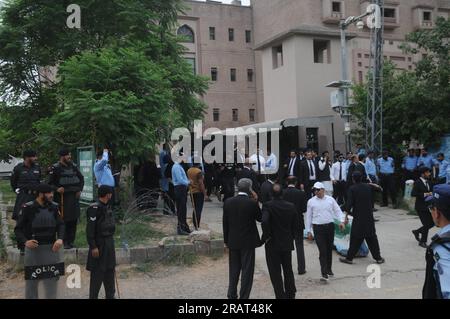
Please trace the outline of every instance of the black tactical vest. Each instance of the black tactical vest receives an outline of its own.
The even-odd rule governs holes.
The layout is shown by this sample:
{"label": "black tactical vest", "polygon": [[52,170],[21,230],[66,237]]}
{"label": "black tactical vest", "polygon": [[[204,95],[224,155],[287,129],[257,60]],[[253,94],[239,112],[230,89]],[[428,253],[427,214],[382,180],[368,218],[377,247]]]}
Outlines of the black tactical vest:
{"label": "black tactical vest", "polygon": [[29,168],[24,165],[22,165],[19,169],[19,170],[18,174],[17,187],[23,190],[29,190],[28,188],[32,185],[39,184],[40,182],[40,177],[41,175],[39,166],[35,165],[33,165]]}
{"label": "black tactical vest", "polygon": [[60,164],[59,168],[60,172],[59,177],[59,184],[63,187],[73,186],[77,186],[80,182],[80,179],[78,178],[76,170],[73,165],[65,166]]}
{"label": "black tactical vest", "polygon": [[110,209],[105,205],[100,205],[99,203],[99,208],[101,208],[103,212],[103,216],[99,219],[98,232],[102,237],[109,237],[114,235],[115,231],[115,222],[112,210]]}
{"label": "black tactical vest", "polygon": [[37,240],[41,244],[50,244],[54,242],[56,237],[56,225],[57,225],[56,221],[55,212],[51,209],[53,208],[48,206],[46,207],[39,207],[36,212],[34,218],[32,222],[32,229],[33,239]]}
{"label": "black tactical vest", "polygon": [[426,274],[425,281],[422,294],[423,294],[423,299],[442,299],[442,294],[438,275],[434,269],[435,263],[434,252],[432,248],[435,245],[440,245],[447,249],[450,254],[450,249],[445,244],[450,242],[450,231],[441,235],[436,235],[432,238],[432,242],[428,247],[426,253]]}

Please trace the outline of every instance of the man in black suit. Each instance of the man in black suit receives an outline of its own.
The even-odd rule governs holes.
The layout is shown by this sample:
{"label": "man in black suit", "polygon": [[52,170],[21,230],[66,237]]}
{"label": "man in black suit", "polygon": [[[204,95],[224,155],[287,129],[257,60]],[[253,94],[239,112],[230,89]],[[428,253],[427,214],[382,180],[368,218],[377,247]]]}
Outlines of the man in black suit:
{"label": "man in black suit", "polygon": [[301,175],[300,181],[301,187],[306,193],[308,199],[312,198],[312,187],[317,181],[318,174],[319,170],[317,162],[313,160],[312,155],[312,151],[308,150],[306,153],[306,159],[301,162],[300,171],[300,177]]}
{"label": "man in black suit", "polygon": [[270,175],[268,179],[261,185],[261,189],[259,198],[261,203],[264,204],[267,202],[272,200],[272,190],[273,186],[277,181],[276,175]]}
{"label": "man in black suit", "polygon": [[[275,293],[276,299],[295,299],[296,288],[294,276],[292,268],[292,250],[294,250],[294,240],[299,237],[298,217],[295,205],[282,199],[282,187],[278,184],[274,184],[272,192],[273,194],[273,200],[267,203],[263,207],[263,213],[262,224],[263,234],[262,239],[265,243],[266,259],[270,277]],[[281,268],[283,272],[284,282],[282,277]]]}
{"label": "man in black suit", "polygon": [[373,212],[374,190],[382,191],[381,187],[375,184],[371,184],[365,183],[364,176],[359,171],[355,171],[352,176],[353,181],[353,185],[349,188],[346,205],[346,223],[348,223],[348,215],[352,215],[353,219],[350,238],[350,244],[346,258],[343,257],[339,260],[344,263],[351,264],[353,263],[353,259],[358,252],[365,239],[373,258],[380,265],[386,261],[381,257],[379,244],[377,234],[376,236],[375,222]]}
{"label": "man in black suit", "polygon": [[431,214],[428,209],[428,206],[425,200],[428,196],[432,196],[432,192],[433,188],[430,181],[431,171],[428,167],[423,166],[419,168],[420,178],[415,181],[411,195],[411,196],[416,197],[415,208],[422,224],[422,227],[412,231],[416,239],[421,247],[427,248],[428,233],[431,228],[434,227],[434,223]]}
{"label": "man in black suit", "polygon": [[298,154],[294,151],[296,150],[291,150],[290,155],[286,162],[284,166],[284,180],[288,180],[286,179],[291,176],[295,176],[298,180],[300,177],[300,165],[302,161],[297,155]]}
{"label": "man in black suit", "polygon": [[367,181],[367,175],[365,167],[363,162],[365,158],[365,155],[361,154],[359,155],[353,155],[352,158],[352,162],[349,167],[348,169],[347,180],[347,188],[349,188],[354,184],[353,177],[353,173],[355,172],[359,172],[362,176],[362,181],[365,182]]}
{"label": "man in black suit", "polygon": [[258,196],[259,198],[260,196],[260,187],[258,181],[258,176],[256,172],[252,169],[252,163],[251,163],[249,158],[247,158],[246,157],[244,166],[241,170],[236,172],[236,177],[237,181],[238,181],[243,178],[251,179],[252,183],[252,188]]}
{"label": "man in black suit", "polygon": [[260,246],[261,242],[256,222],[262,220],[262,214],[257,201],[257,195],[252,189],[252,181],[244,178],[238,181],[238,196],[226,200],[223,207],[223,230],[225,246],[229,248],[229,286],[227,298],[232,299],[238,299],[237,288],[239,278],[242,272],[240,295],[240,299],[248,299],[252,288],[255,263],[255,248]]}
{"label": "man in black suit", "polygon": [[290,177],[287,182],[288,184],[287,188],[283,191],[283,199],[291,203],[295,206],[298,217],[298,221],[299,237],[295,239],[296,252],[297,256],[298,274],[302,275],[306,273],[305,266],[304,241],[304,237],[303,235],[305,227],[304,220],[304,214],[307,209],[307,198],[305,192],[296,188],[297,181],[295,177]]}

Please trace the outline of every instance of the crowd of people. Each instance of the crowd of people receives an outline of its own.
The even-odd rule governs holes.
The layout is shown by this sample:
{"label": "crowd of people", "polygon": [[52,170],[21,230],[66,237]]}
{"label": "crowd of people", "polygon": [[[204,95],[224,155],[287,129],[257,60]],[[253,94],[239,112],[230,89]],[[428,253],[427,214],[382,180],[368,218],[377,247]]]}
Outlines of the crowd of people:
{"label": "crowd of people", "polygon": [[[313,150],[292,150],[286,160],[280,163],[276,155],[270,151],[265,155],[259,150],[253,155],[236,152],[234,158],[224,163],[206,163],[195,151],[188,157],[179,157],[173,160],[167,143],[159,154],[159,168],[154,160],[140,164],[135,172],[136,194],[145,190],[156,191],[156,201],[160,193],[164,203],[164,211],[177,215],[177,234],[186,236],[192,232],[187,220],[187,202],[189,197],[193,208],[192,221],[194,230],[200,229],[204,201],[212,201],[211,195],[215,193],[219,201],[223,201],[223,228],[224,242],[229,252],[229,283],[228,298],[249,298],[252,287],[256,248],[264,245],[267,263],[276,298],[295,298],[296,290],[292,264],[292,250],[296,250],[298,275],[306,274],[304,238],[315,239],[319,253],[321,281],[326,282],[334,275],[332,268],[332,255],[335,227],[344,229],[352,216],[350,244],[346,257],[339,258],[342,263],[351,264],[361,245],[365,240],[376,263],[384,263],[375,227],[375,193],[382,192],[382,206],[387,206],[389,196],[394,209],[398,207],[396,177],[401,176],[402,184],[409,179],[415,182],[411,195],[416,197],[416,208],[423,226],[412,232],[421,246],[427,248],[428,232],[438,221],[443,228],[448,220],[447,208],[437,207],[434,216],[429,210],[429,199],[439,193],[433,192],[433,185],[444,186],[444,199],[449,182],[450,166],[441,153],[434,160],[423,148],[418,157],[415,150],[409,150],[402,162],[401,168],[396,168],[394,160],[386,150],[378,158],[373,151],[366,152],[361,146],[355,153],[335,153],[333,157],[326,151],[320,156]],[[25,254],[25,265],[31,274],[37,262],[61,265],[60,248],[73,249],[80,212],[79,198],[84,186],[84,177],[71,159],[71,153],[63,148],[59,153],[59,161],[48,169],[48,181],[43,182],[36,152],[30,150],[23,152],[24,161],[15,167],[11,179],[11,187],[17,194],[13,217],[17,222],[15,229],[18,247]],[[113,298],[115,293],[114,285],[115,253],[114,240],[115,224],[111,204],[114,200],[114,188],[117,183],[110,164],[110,151],[105,149],[97,154],[94,170],[99,199],[87,209],[87,239],[89,246],[87,268],[91,273],[90,298],[97,298],[100,287],[104,285],[107,298]],[[37,298],[37,284],[33,282],[26,285],[26,297]],[[55,282],[46,281],[47,296],[53,296],[55,289]],[[263,232],[260,238],[256,223],[261,222]],[[236,288],[241,277],[241,287],[239,295]],[[450,259],[442,259],[441,264]]]}

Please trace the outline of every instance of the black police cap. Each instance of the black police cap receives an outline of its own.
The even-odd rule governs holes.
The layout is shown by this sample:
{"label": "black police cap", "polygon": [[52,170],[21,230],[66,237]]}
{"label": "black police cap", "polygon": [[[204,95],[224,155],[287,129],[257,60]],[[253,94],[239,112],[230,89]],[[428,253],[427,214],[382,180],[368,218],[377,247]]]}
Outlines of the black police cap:
{"label": "black police cap", "polygon": [[112,194],[113,192],[113,188],[109,186],[103,185],[98,188],[98,196],[99,198],[104,197],[108,194]]}
{"label": "black police cap", "polygon": [[68,149],[64,148],[63,148],[61,149],[60,149],[58,154],[60,155],[58,156],[65,156],[69,155],[70,151]]}
{"label": "black police cap", "polygon": [[37,154],[36,151],[35,151],[31,149],[27,149],[29,150],[25,150],[23,153],[23,158],[36,157]]}

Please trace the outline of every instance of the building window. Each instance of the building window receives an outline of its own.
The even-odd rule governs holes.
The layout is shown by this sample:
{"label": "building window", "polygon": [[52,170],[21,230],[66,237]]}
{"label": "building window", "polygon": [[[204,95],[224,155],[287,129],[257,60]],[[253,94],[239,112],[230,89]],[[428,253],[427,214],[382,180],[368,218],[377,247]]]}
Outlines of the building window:
{"label": "building window", "polygon": [[249,109],[249,121],[251,122],[255,122],[255,116],[256,112],[255,111],[257,110],[253,109]]}
{"label": "building window", "polygon": [[236,69],[232,68],[231,70],[230,68],[230,80],[233,82],[237,81],[236,80]]}
{"label": "building window", "polygon": [[230,42],[234,41],[234,30],[233,28],[229,28],[228,33],[229,31],[229,40]]}
{"label": "building window", "polygon": [[194,75],[195,73],[196,75],[196,62],[195,58],[185,58],[185,59],[191,67],[191,69]]}
{"label": "building window", "polygon": [[328,40],[314,40],[313,51],[314,49],[314,63],[324,63],[328,64],[331,63],[330,45],[330,41]]}
{"label": "building window", "polygon": [[247,70],[248,82],[253,82],[253,79],[254,73],[253,69],[249,69]]}
{"label": "building window", "polygon": [[396,9],[394,8],[384,8],[384,17],[387,18],[395,19],[396,17]]}
{"label": "building window", "polygon": [[333,1],[332,4],[332,12],[335,13],[341,13],[342,11],[341,12],[342,8],[342,5],[340,1]]}
{"label": "building window", "polygon": [[251,43],[251,32],[250,30],[246,30],[245,35],[246,39],[246,43]]}
{"label": "building window", "polygon": [[209,27],[209,34],[210,40],[214,40],[216,39],[215,36],[216,38],[215,31],[215,27]]}
{"label": "building window", "polygon": [[237,122],[238,120],[238,109],[232,109],[232,121]]}
{"label": "building window", "polygon": [[284,65],[283,54],[283,46],[281,45],[272,48],[273,65],[273,69],[275,69],[283,66]]}
{"label": "building window", "polygon": [[362,58],[362,54],[360,53],[358,53],[357,56],[358,58]]}
{"label": "building window", "polygon": [[216,67],[212,67],[214,68],[211,68],[211,80],[213,81],[217,81],[218,77],[218,71]]}
{"label": "building window", "polygon": [[193,43],[195,42],[195,38],[193,30],[188,26],[187,25],[183,25],[178,29],[177,34],[178,36],[182,37],[182,42]]}
{"label": "building window", "polygon": [[432,13],[429,11],[424,11],[423,14],[423,21],[426,22],[430,22],[432,19]]}
{"label": "building window", "polygon": [[218,122],[220,119],[220,110],[218,108],[214,108],[213,111],[213,120],[214,122]]}
{"label": "building window", "polygon": [[364,72],[360,71],[358,73],[358,78],[359,84],[363,84],[363,73]]}

